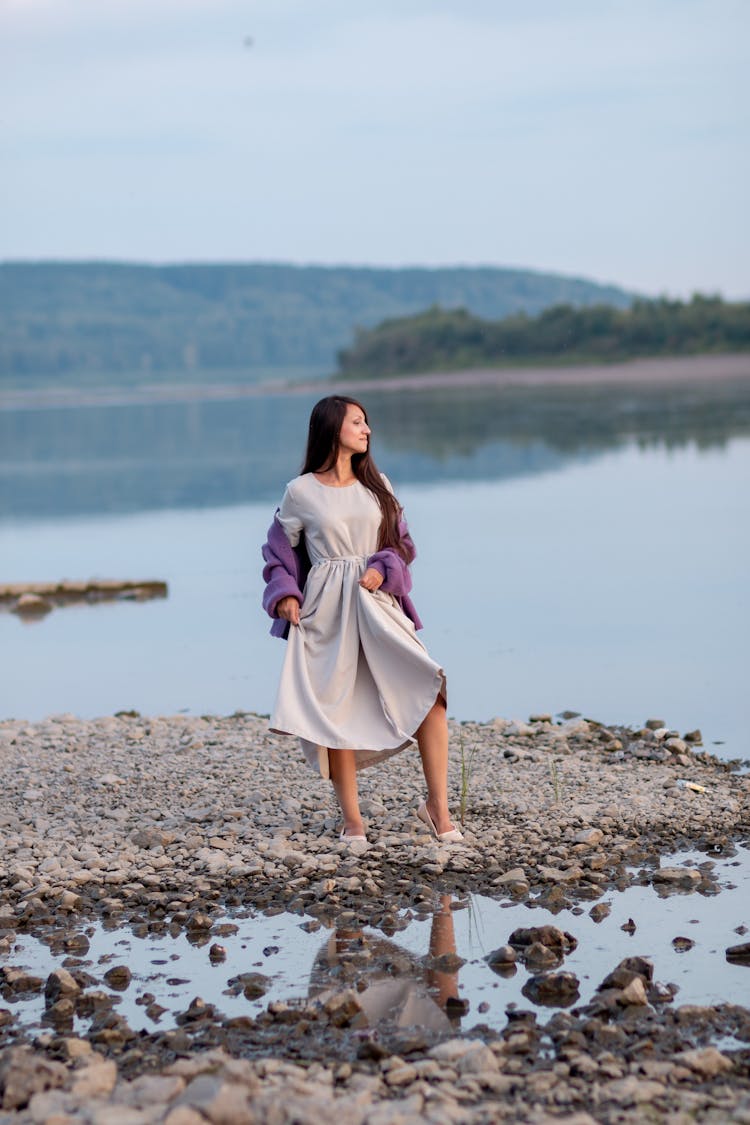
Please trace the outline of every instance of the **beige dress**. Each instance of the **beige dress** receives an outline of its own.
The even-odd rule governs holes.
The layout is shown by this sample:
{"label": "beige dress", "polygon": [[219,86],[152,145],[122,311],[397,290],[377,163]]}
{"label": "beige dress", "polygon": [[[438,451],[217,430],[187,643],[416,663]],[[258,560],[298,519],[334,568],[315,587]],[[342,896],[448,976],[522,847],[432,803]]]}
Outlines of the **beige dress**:
{"label": "beige dress", "polygon": [[299,626],[290,626],[276,703],[271,719],[272,731],[298,736],[306,759],[325,777],[329,776],[328,749],[354,748],[358,768],[377,762],[413,744],[414,734],[440,694],[447,698],[444,670],[431,659],[393,594],[368,591],[357,585],[366,568],[366,559],[376,551],[382,512],[375,496],[359,482],[347,487],[325,486],[312,474],[305,474],[288,483],[278,516],[292,547],[298,544],[302,531],[312,566],[306,582]]}

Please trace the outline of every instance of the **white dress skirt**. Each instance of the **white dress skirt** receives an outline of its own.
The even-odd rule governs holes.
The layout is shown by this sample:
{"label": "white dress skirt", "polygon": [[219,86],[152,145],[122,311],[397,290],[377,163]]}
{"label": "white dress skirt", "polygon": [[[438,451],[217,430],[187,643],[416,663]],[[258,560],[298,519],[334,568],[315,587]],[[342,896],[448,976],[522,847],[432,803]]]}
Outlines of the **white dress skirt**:
{"label": "white dress skirt", "polygon": [[355,749],[357,769],[378,762],[413,744],[416,731],[440,695],[447,702],[446,678],[442,668],[432,660],[394,596],[382,591],[369,592],[358,584],[366,569],[366,559],[377,551],[381,509],[375,496],[359,482],[343,487],[326,486],[311,473],[296,478],[287,485],[278,517],[293,548],[304,530],[305,544],[312,565],[306,583],[299,627],[290,626],[278,693],[270,725],[273,732],[298,736],[305,758],[325,777],[330,776],[328,750]]}

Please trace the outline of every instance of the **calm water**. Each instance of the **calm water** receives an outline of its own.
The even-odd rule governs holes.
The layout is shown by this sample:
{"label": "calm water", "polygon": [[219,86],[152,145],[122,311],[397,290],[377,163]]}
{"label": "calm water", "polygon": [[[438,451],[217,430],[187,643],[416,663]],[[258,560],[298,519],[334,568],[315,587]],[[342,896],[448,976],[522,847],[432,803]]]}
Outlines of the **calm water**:
{"label": "calm water", "polygon": [[[369,397],[378,462],[396,484],[420,552],[415,569],[415,600],[426,624],[424,640],[449,673],[449,710],[458,717],[480,719],[570,708],[607,721],[637,723],[655,715],[683,731],[698,726],[724,757],[750,757],[745,701],[750,637],[748,602],[750,427],[750,383],[727,388],[651,391],[513,390]],[[284,644],[270,638],[260,604],[259,547],[286,479],[295,475],[311,399],[303,396],[214,403],[0,412],[0,581],[100,576],[168,579],[171,595],[163,602],[60,609],[32,626],[0,613],[0,716],[34,718],[62,711],[92,716],[132,707],[145,713],[270,711]]]}
{"label": "calm water", "polygon": [[[414,998],[421,997],[420,1020],[430,1027],[448,1031],[448,1021],[438,1006],[440,981],[444,995],[458,995],[469,1003],[469,1011],[454,1029],[488,1025],[499,1030],[506,1026],[508,1005],[537,1009],[542,1023],[553,1013],[535,1004],[524,991],[531,974],[522,964],[509,975],[499,976],[486,963],[487,954],[505,942],[515,928],[553,924],[574,935],[578,948],[564,958],[563,970],[575,973],[581,985],[577,1004],[589,1003],[603,978],[626,956],[643,955],[653,959],[655,981],[677,985],[676,1004],[747,1003],[750,996],[750,973],[746,966],[726,961],[725,948],[742,940],[736,933],[746,924],[750,874],[747,849],[742,848],[735,859],[719,861],[713,870],[722,889],[718,896],[678,893],[659,898],[652,886],[636,885],[606,897],[612,913],[597,924],[582,907],[557,913],[475,895],[453,910],[448,894],[437,899],[443,914],[412,920],[390,939],[371,929],[338,931],[340,944],[354,954],[363,946],[372,953],[374,969],[363,978],[376,989],[386,979],[401,990],[408,984]],[[197,942],[195,935],[137,937],[122,926],[110,931],[97,922],[85,927],[91,944],[85,962],[98,977],[114,964],[128,964],[135,976],[131,988],[117,996],[118,1010],[133,1029],[155,1029],[141,998],[148,991],[166,1011],[159,1020],[160,1029],[175,1026],[175,1017],[197,994],[228,1016],[255,1015],[273,1001],[305,1000],[342,983],[336,972],[343,958],[335,952],[333,918],[307,926],[297,915],[282,914],[269,917],[244,911],[233,916],[238,934],[219,939],[227,952],[226,961],[215,965],[209,958],[210,937]],[[65,962],[66,954],[53,952],[39,938],[22,934],[14,947],[12,964],[45,976]],[[267,994],[255,1001],[232,995],[226,984],[237,975],[255,971],[269,977]],[[438,953],[457,953],[465,962],[458,972],[431,976],[424,961],[431,949]],[[12,1010],[25,1027],[39,1025],[43,1012],[43,997],[35,995],[16,1002]],[[704,863],[706,855],[686,853],[664,858],[663,863]],[[687,952],[680,952],[671,942],[680,935],[695,943]],[[381,965],[395,959],[400,968],[399,984]],[[624,932],[621,927],[629,918],[636,922],[636,932]],[[79,1032],[85,1032],[85,1021],[77,1021]]]}

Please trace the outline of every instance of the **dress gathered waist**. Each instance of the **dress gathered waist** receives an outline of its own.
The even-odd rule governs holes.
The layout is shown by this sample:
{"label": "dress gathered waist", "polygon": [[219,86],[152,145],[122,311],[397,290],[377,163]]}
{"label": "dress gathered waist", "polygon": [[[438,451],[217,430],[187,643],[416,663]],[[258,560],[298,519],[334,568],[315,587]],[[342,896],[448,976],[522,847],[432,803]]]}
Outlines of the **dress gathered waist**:
{"label": "dress gathered waist", "polygon": [[313,568],[326,563],[331,563],[348,562],[361,563],[365,562],[368,556],[366,555],[354,555],[350,556],[325,556],[312,563]]}

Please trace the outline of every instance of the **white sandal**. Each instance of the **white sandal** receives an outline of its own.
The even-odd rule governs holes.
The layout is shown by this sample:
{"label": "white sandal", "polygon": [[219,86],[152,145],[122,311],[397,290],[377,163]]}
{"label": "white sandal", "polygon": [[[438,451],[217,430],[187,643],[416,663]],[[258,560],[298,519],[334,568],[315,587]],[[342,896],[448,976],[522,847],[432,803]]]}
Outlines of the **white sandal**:
{"label": "white sandal", "polygon": [[339,839],[344,842],[352,843],[357,842],[367,842],[367,836],[359,834],[355,835],[346,835],[346,830],[345,828],[340,831]]}
{"label": "white sandal", "polygon": [[443,843],[463,842],[464,838],[461,832],[456,827],[443,833],[438,833],[436,826],[430,815],[425,801],[423,802],[416,811],[417,816],[430,830],[437,840]]}

